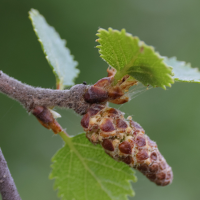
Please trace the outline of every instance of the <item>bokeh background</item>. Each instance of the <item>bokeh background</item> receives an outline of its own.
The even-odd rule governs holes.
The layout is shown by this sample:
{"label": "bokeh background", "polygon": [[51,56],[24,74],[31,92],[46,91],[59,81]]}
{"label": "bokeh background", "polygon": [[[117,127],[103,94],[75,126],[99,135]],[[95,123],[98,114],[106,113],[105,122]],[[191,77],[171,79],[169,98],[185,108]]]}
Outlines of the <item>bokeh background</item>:
{"label": "bokeh background", "polygon": [[[80,74],[75,83],[86,81],[90,84],[105,76],[107,65],[99,56],[95,41],[98,27],[106,28],[111,27],[117,29],[125,28],[126,30],[152,46],[164,56],[177,56],[178,60],[190,62],[193,67],[200,67],[200,36],[200,0],[170,0],[166,1],[152,0],[135,1],[131,0],[56,0],[0,0],[0,70],[21,81],[31,85],[47,88],[55,88],[55,78],[44,56],[28,18],[28,11],[32,8],[38,9],[45,17],[50,25],[54,26],[63,38],[67,39],[67,45],[79,63]],[[190,83],[176,83],[165,91],[158,88],[149,90],[119,108],[127,115],[132,115],[134,120],[140,123],[152,140],[156,141],[160,150],[174,170],[174,181],[169,187],[158,187],[145,178],[141,173],[137,172],[138,182],[133,185],[136,195],[133,200],[198,200],[200,195],[199,183],[200,169],[200,114],[200,84]],[[51,132],[42,127],[33,116],[28,114],[18,103],[0,93],[0,144],[22,199],[36,200],[55,200],[59,198],[53,188],[54,180],[48,180],[50,169],[51,158],[54,154],[63,144],[62,140]],[[81,117],[70,110],[56,110],[63,115],[59,121],[69,134],[74,135],[83,131],[80,125]]]}

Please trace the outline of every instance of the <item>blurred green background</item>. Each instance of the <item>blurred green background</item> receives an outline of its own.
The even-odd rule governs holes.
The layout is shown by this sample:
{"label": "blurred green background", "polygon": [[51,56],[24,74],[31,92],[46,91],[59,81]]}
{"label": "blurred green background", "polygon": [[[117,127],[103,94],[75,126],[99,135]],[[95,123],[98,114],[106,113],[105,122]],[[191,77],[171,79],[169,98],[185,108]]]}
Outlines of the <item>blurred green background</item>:
{"label": "blurred green background", "polygon": [[[21,81],[31,85],[47,88],[55,88],[55,78],[44,56],[28,18],[28,11],[32,8],[38,9],[45,17],[50,25],[54,26],[63,38],[67,39],[67,45],[79,63],[80,74],[75,83],[86,81],[90,84],[105,76],[107,65],[99,56],[98,51],[95,47],[96,32],[99,27],[120,29],[124,28],[129,32],[139,37],[149,45],[153,45],[160,54],[168,57],[175,56],[180,60],[191,62],[193,67],[200,67],[199,57],[200,47],[200,11],[200,0],[170,0],[166,1],[152,0],[130,1],[132,0],[85,0],[33,0],[0,0],[0,70]],[[136,195],[133,200],[198,200],[200,195],[199,183],[200,169],[200,124],[199,120],[200,106],[200,84],[190,83],[177,83],[165,91],[158,88],[147,91],[119,108],[128,115],[132,115],[134,120],[141,124],[151,139],[156,141],[161,152],[172,167],[174,174],[174,181],[169,187],[159,187],[155,185],[137,171],[138,182],[133,185]],[[28,114],[19,104],[0,93],[0,144],[22,199],[35,200],[58,200],[56,192],[53,187],[54,180],[48,180],[50,169],[51,158],[54,154],[63,144],[62,140],[51,132],[42,127],[33,116]],[[70,110],[56,110],[63,115],[59,121],[69,134],[73,135],[82,132],[80,121],[81,117]]]}

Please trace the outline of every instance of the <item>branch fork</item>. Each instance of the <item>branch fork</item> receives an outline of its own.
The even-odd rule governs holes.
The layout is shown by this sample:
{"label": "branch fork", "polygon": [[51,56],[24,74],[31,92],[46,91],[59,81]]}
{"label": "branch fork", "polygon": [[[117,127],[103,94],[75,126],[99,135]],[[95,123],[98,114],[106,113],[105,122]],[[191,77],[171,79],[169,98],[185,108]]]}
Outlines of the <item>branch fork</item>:
{"label": "branch fork", "polygon": [[[114,86],[114,76],[117,71],[112,68],[107,69],[108,77],[100,79],[96,84],[92,85],[78,84],[72,87],[68,90],[61,90],[45,89],[37,87],[36,88],[23,83],[11,77],[0,71],[0,92],[21,103],[27,111],[32,113],[45,128],[50,129],[56,134],[60,134],[61,137],[63,137],[63,133],[68,136],[68,135],[65,131],[56,120],[50,108],[57,106],[59,107],[72,109],[80,115],[84,115],[88,110],[92,104],[101,104],[105,105],[109,101],[118,104],[123,104],[129,100],[128,95],[127,97],[126,92],[132,85],[136,85],[137,81],[128,81],[129,76],[126,76],[116,84]],[[5,160],[0,149],[0,192],[2,195],[3,200],[21,200],[13,180],[11,176]]]}

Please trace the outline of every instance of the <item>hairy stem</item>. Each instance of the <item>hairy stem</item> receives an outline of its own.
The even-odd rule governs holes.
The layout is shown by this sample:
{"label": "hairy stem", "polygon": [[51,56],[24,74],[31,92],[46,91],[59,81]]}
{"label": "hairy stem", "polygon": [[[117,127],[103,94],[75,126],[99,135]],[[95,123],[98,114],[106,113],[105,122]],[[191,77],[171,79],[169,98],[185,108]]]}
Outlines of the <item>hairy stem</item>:
{"label": "hairy stem", "polygon": [[18,192],[13,179],[10,173],[9,169],[7,165],[7,164],[0,147],[0,192],[2,196],[2,200],[21,200],[21,199]]}
{"label": "hairy stem", "polygon": [[37,87],[35,88],[31,86],[24,84],[19,81],[15,79],[10,77],[1,71],[0,72],[0,92],[1,92],[18,101],[29,111],[33,110],[36,106],[51,107],[58,106],[72,109],[77,113],[81,115],[85,114],[87,110],[90,106],[90,104],[85,101],[83,97],[85,93],[89,86],[82,84],[78,84],[74,86],[69,90],[56,90],[39,88]]}

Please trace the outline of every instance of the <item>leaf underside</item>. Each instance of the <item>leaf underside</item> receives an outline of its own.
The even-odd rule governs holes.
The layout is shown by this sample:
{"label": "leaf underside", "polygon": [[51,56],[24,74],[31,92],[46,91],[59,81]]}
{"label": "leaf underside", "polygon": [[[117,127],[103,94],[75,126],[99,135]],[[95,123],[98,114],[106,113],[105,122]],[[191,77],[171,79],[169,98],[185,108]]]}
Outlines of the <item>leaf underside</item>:
{"label": "leaf underside", "polygon": [[175,81],[182,82],[191,82],[200,83],[200,72],[198,68],[192,68],[190,63],[187,63],[183,61],[177,61],[176,57],[169,58],[165,57],[164,62],[168,65],[172,67],[173,67],[174,79]]}
{"label": "leaf underside", "polygon": [[75,68],[78,64],[78,62],[74,60],[73,56],[71,55],[69,49],[64,45],[66,45],[66,41],[60,38],[59,34],[56,31],[53,27],[49,26],[45,19],[37,10],[33,9],[29,12],[29,19],[30,17],[35,32],[42,47],[44,53],[49,64],[53,69],[54,75],[55,73],[57,85],[59,84],[62,90],[65,86],[75,85],[73,81],[77,76],[79,72],[79,70]]}
{"label": "leaf underside", "polygon": [[146,86],[151,85],[154,87],[161,87],[165,89],[167,85],[169,88],[174,81],[172,77],[173,73],[172,72],[172,68],[167,65],[163,62],[164,58],[159,55],[159,54],[155,52],[154,48],[150,46],[147,46],[144,42],[140,41],[138,37],[134,37],[130,34],[129,34],[123,29],[120,31],[109,28],[108,31],[104,29],[99,29],[97,35],[100,38],[96,40],[101,44],[96,48],[100,48],[99,52],[101,57],[111,66],[115,68],[117,72],[115,76],[116,81],[121,79],[124,75],[128,74],[137,80],[141,82]]}
{"label": "leaf underside", "polygon": [[65,200],[89,200],[93,199],[98,200],[127,200],[127,195],[132,196],[134,195],[134,193],[131,186],[130,181],[136,181],[136,177],[134,175],[134,171],[130,167],[125,164],[121,162],[117,162],[108,156],[104,151],[100,145],[95,146],[88,141],[84,134],[80,134],[72,138],[65,138],[66,145],[57,152],[53,158],[52,171],[50,178],[55,178],[55,189],[59,189],[58,196]]}

